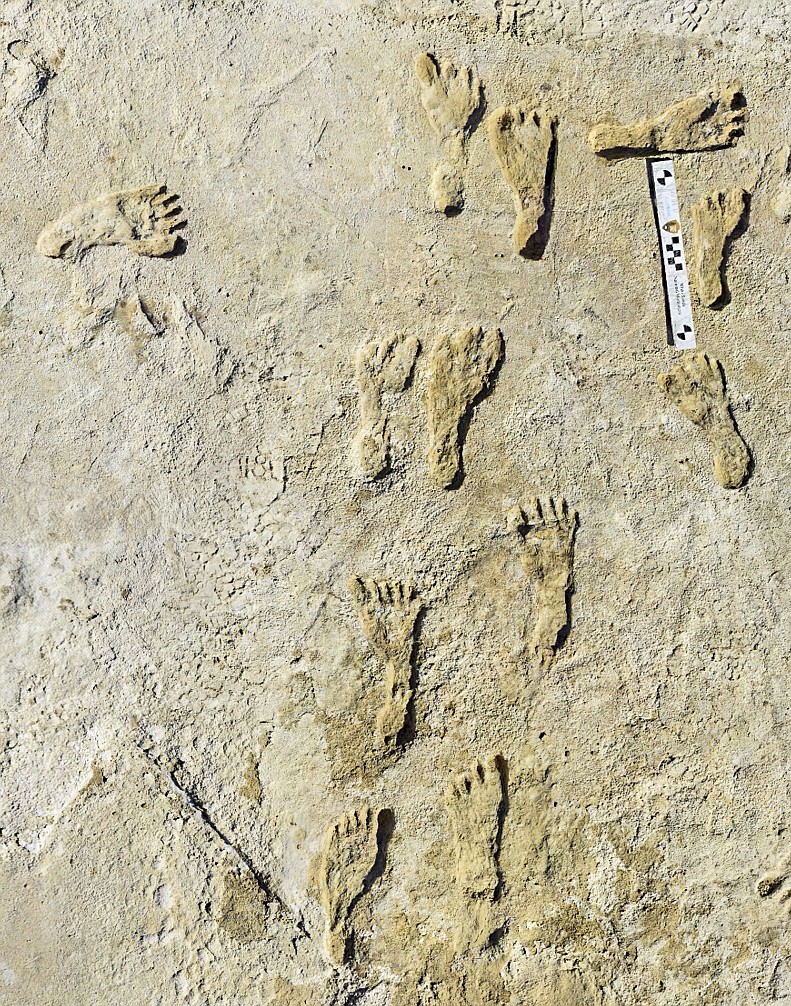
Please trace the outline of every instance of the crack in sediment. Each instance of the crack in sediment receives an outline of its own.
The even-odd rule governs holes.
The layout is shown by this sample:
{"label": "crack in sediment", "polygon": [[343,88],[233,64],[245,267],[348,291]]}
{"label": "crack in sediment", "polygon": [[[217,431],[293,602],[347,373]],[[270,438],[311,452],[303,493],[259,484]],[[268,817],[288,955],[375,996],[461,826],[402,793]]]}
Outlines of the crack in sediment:
{"label": "crack in sediment", "polygon": [[266,896],[277,904],[279,908],[287,911],[294,916],[297,927],[301,934],[308,936],[301,918],[288,907],[254,865],[249,856],[233,841],[225,833],[213,820],[201,800],[177,779],[176,772],[181,763],[176,762],[173,768],[166,767],[153,751],[138,742],[133,742],[143,755],[157,770],[168,786],[193,813],[203,825],[223,846],[235,859],[240,867],[250,873]]}

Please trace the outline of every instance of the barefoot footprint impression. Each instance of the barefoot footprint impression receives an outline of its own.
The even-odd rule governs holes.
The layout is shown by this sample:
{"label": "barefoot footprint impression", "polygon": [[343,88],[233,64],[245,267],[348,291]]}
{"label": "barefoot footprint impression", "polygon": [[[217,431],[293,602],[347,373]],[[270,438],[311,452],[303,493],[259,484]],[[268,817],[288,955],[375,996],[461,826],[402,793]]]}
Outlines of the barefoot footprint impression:
{"label": "barefoot footprint impression", "polygon": [[669,399],[674,402],[685,417],[704,430],[711,446],[714,464],[714,474],[718,483],[725,488],[739,488],[747,478],[750,456],[747,446],[738,431],[730,410],[730,404],[726,393],[724,372],[716,359],[700,352],[684,354],[680,361],[667,372],[658,375],[657,382]]}
{"label": "barefoot footprint impression", "polygon": [[540,253],[540,247],[535,247],[540,225],[548,209],[546,202],[552,151],[555,140],[556,119],[542,109],[532,108],[527,101],[499,108],[486,120],[490,143],[500,165],[502,172],[512,191],[517,215],[513,233],[514,246],[518,253],[528,258]]}
{"label": "barefoot footprint impression", "polygon": [[592,127],[588,134],[588,143],[596,155],[612,159],[633,156],[646,156],[659,153],[685,152],[715,149],[733,144],[741,134],[749,115],[739,81],[732,81],[712,90],[699,93],[676,102],[659,115],[626,126],[614,119],[605,120]]}
{"label": "barefoot footprint impression", "polygon": [[429,380],[426,395],[426,408],[429,440],[428,457],[429,470],[433,481],[442,488],[450,488],[460,474],[462,441],[465,421],[479,395],[490,389],[493,378],[503,353],[502,333],[496,328],[484,332],[480,326],[463,330],[455,335],[443,335],[438,338],[431,355]]}
{"label": "barefoot footprint impression", "polygon": [[150,185],[138,189],[110,193],[75,207],[62,217],[46,226],[38,238],[37,249],[41,254],[51,257],[76,260],[92,246],[124,245],[136,254],[146,256],[163,256],[173,252],[179,239],[177,233],[186,223],[178,197],[160,185]]}
{"label": "barefoot footprint impression", "polygon": [[725,245],[740,223],[747,207],[748,194],[743,188],[735,188],[727,191],[715,191],[705,196],[691,208],[693,224],[693,244],[698,294],[703,304],[714,307],[722,298]]}
{"label": "barefoot footprint impression", "polygon": [[488,944],[496,927],[492,905],[495,900],[500,880],[498,863],[501,827],[501,808],[504,797],[504,761],[500,755],[494,755],[484,764],[477,762],[470,770],[453,779],[449,785],[446,798],[456,877],[456,889],[459,903],[456,934],[457,950],[482,949]]}
{"label": "barefoot footprint impression", "polygon": [[409,381],[420,346],[418,338],[397,333],[368,343],[358,351],[356,359],[356,375],[359,391],[360,413],[360,427],[355,442],[355,451],[361,474],[365,479],[372,480],[389,470],[391,457],[387,414],[384,409],[384,395],[397,395],[404,391]]}
{"label": "barefoot footprint impression", "polygon": [[353,577],[348,584],[355,602],[364,633],[376,655],[385,664],[386,682],[385,701],[377,716],[377,736],[382,746],[391,750],[397,746],[399,736],[404,727],[409,706],[413,695],[412,682],[412,667],[415,622],[422,607],[421,599],[415,597],[412,586],[394,581],[382,581]]}
{"label": "barefoot footprint impression", "polygon": [[431,192],[436,209],[447,214],[461,211],[464,205],[463,172],[467,161],[466,146],[475,114],[481,105],[482,97],[481,82],[474,70],[465,66],[458,67],[448,60],[438,60],[430,53],[422,53],[416,61],[416,72],[421,84],[421,102],[427,114],[432,128],[437,136],[444,161],[436,165],[431,184]]}
{"label": "barefoot footprint impression", "polygon": [[347,941],[350,934],[349,919],[353,907],[366,889],[366,883],[376,864],[379,853],[380,821],[383,812],[376,812],[367,804],[357,810],[344,814],[326,830],[322,846],[319,865],[319,885],[320,899],[327,918],[326,948],[332,963],[343,964],[346,958]]}
{"label": "barefoot footprint impression", "polygon": [[573,588],[573,544],[578,519],[576,511],[570,510],[564,498],[540,500],[536,497],[532,502],[527,514],[518,506],[511,507],[506,516],[508,527],[517,538],[520,546],[520,561],[525,572],[535,584],[537,613],[530,641],[531,650],[541,666],[549,666],[569,624],[569,596]]}

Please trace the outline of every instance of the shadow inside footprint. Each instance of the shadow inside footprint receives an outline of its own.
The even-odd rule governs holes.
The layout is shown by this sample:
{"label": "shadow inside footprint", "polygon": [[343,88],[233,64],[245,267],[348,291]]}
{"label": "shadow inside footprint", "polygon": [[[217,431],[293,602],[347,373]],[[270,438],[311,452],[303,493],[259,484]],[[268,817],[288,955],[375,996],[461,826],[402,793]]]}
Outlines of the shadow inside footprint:
{"label": "shadow inside footprint", "polygon": [[732,302],[726,275],[726,266],[733,242],[743,235],[748,228],[751,210],[751,193],[745,193],[743,211],[738,223],[731,233],[727,236],[724,242],[722,256],[720,264],[720,275],[722,290],[720,297],[709,307],[715,310],[720,310]]}
{"label": "shadow inside footprint", "polygon": [[361,893],[355,900],[359,900],[367,894],[375,883],[383,874],[386,866],[387,850],[395,828],[395,815],[391,809],[385,808],[379,811],[377,825],[378,823],[377,838],[378,845],[376,859],[372,868],[364,880]]}
{"label": "shadow inside footprint", "polygon": [[506,349],[504,341],[500,355],[491,373],[485,386],[473,399],[459,422],[459,432],[458,436],[459,450],[459,459],[458,470],[453,480],[447,487],[450,492],[459,489],[463,484],[465,477],[464,448],[469,428],[478,405],[491,394],[494,389],[499,373],[506,358]]}
{"label": "shadow inside footprint", "polygon": [[[497,814],[498,819],[495,843],[497,850],[501,847],[504,824],[510,807],[509,794],[509,765],[507,759],[501,755],[496,755],[495,760],[496,767],[500,775],[502,791],[502,795]],[[497,867],[498,882],[493,895],[493,900],[499,901],[503,892],[503,879],[498,856]],[[491,942],[496,943],[495,934],[492,934]]]}
{"label": "shadow inside footprint", "polygon": [[426,607],[421,607],[415,619],[412,646],[410,657],[410,679],[409,686],[412,694],[407,707],[403,725],[396,739],[395,750],[398,751],[413,741],[416,735],[416,723],[415,702],[419,684],[418,663],[416,656],[418,642],[426,612]]}
{"label": "shadow inside footprint", "polygon": [[[165,259],[171,259],[182,256],[186,253],[188,246],[186,238],[179,234],[176,238],[174,246],[172,250],[158,257]],[[186,226],[186,222],[178,225],[180,227]]]}
{"label": "shadow inside footprint", "polygon": [[544,186],[543,203],[544,211],[540,219],[535,233],[530,239],[520,253],[521,257],[530,260],[538,260],[542,258],[548,242],[550,234],[551,221],[554,207],[555,185],[555,173],[557,146],[557,127],[553,122],[552,131],[552,137],[547,157],[547,165]]}

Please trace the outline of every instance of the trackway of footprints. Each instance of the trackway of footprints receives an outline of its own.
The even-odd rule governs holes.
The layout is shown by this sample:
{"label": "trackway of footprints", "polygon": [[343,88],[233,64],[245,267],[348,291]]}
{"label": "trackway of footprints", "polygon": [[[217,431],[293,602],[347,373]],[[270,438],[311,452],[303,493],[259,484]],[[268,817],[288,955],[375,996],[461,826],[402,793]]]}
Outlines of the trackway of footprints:
{"label": "trackway of footprints", "polygon": [[[505,348],[501,331],[473,326],[456,333],[440,333],[431,349],[425,407],[428,442],[427,460],[430,477],[441,489],[456,487],[462,467],[462,439],[476,400],[491,389]],[[176,252],[186,220],[177,195],[157,184],[106,194],[72,208],[43,229],[36,244],[41,255],[77,261],[94,246],[122,245],[138,255],[164,257]],[[489,142],[513,197],[516,216],[513,237],[517,252],[527,258],[541,256],[546,241],[557,119],[552,112],[523,102],[496,108],[486,119]],[[680,100],[657,115],[627,126],[613,119],[591,127],[587,141],[595,154],[608,159],[664,153],[715,150],[735,143],[749,117],[738,81]],[[416,62],[422,102],[443,158],[437,165],[430,186],[435,207],[446,214],[460,212],[464,206],[464,179],[468,141],[477,124],[482,102],[482,84],[474,70],[423,52]],[[371,481],[388,471],[391,461],[389,419],[396,399],[406,391],[421,347],[417,336],[394,333],[366,343],[357,353],[355,371],[359,394],[360,421],[353,452],[360,476]],[[731,417],[722,365],[701,353],[693,353],[658,378],[660,386],[686,417],[704,430],[711,446],[716,480],[725,488],[738,488],[748,476],[750,455]],[[727,294],[723,279],[725,249],[744,219],[750,196],[743,188],[711,192],[692,208],[694,272],[702,304],[716,308]]]}
{"label": "trackway of footprints", "polygon": [[[501,755],[493,755],[484,763],[476,762],[469,769],[450,780],[445,797],[454,873],[454,888],[451,896],[456,902],[460,923],[454,934],[456,953],[485,949],[503,922],[497,918],[497,903],[500,884],[499,852],[505,789],[505,762]],[[326,918],[325,949],[332,964],[341,965],[347,961],[353,932],[351,918],[354,906],[369,890],[378,868],[383,848],[383,821],[390,812],[385,809],[375,810],[366,804],[344,814],[327,828],[321,847],[318,876],[320,899]]]}
{"label": "trackway of footprints", "polygon": [[[359,395],[359,425],[352,447],[353,465],[364,480],[378,479],[391,467],[390,421],[423,353],[428,371],[425,398],[428,476],[443,491],[458,486],[463,466],[463,440],[477,400],[494,389],[505,346],[500,329],[472,325],[457,332],[439,334],[427,349],[416,336],[397,332],[367,341],[356,354],[355,374]],[[503,921],[497,917],[500,838],[505,795],[505,762],[498,754],[450,779],[446,799],[449,840],[453,848],[454,888],[460,922],[455,936],[456,953],[485,948]],[[533,586],[535,605],[527,630],[529,657],[537,667],[547,668],[570,631],[569,598],[573,588],[574,538],[579,517],[564,499],[540,499],[509,509],[505,520],[526,577]],[[122,245],[139,256],[169,256],[177,250],[185,220],[178,197],[159,184],[110,193],[71,209],[43,229],[36,247],[45,256],[77,261],[98,245]],[[486,118],[484,130],[514,204],[513,246],[526,259],[540,257],[546,243],[558,118],[551,110],[523,101],[495,108]],[[352,576],[348,585],[364,636],[381,668],[381,701],[372,730],[378,746],[397,756],[413,700],[416,621],[424,604],[409,583]],[[681,100],[657,114],[628,125],[612,119],[593,125],[586,139],[595,156],[611,159],[719,149],[736,143],[749,116],[739,83],[731,82]],[[326,917],[325,949],[333,965],[344,965],[352,951],[354,908],[368,893],[385,856],[384,823],[391,812],[362,804],[328,826],[321,847],[318,869],[319,898]],[[464,211],[468,145],[482,118],[483,84],[474,69],[424,52],[415,63],[422,105],[437,144],[438,156],[429,188],[433,207],[448,216]],[[724,488],[741,487],[748,475],[750,455],[731,414],[723,369],[718,361],[702,352],[686,351],[668,371],[657,376],[659,387],[687,419],[702,430],[710,444],[714,478]],[[711,192],[692,208],[693,275],[703,305],[717,307],[725,295],[723,269],[726,246],[743,220],[750,196],[743,188]],[[791,884],[785,869],[760,881],[757,894],[789,901]]]}

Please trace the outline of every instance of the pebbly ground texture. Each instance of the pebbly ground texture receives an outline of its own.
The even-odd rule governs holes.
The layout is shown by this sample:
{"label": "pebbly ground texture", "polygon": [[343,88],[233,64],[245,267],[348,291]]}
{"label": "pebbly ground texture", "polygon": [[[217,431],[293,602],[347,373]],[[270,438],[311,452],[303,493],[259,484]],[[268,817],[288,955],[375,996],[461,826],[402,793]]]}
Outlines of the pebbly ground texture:
{"label": "pebbly ground texture", "polygon": [[[0,520],[0,1003],[10,1006],[489,1006],[757,1006],[791,998],[788,904],[791,893],[791,706],[789,702],[789,212],[789,3],[627,0],[476,0],[359,4],[336,0],[6,0],[0,11],[0,379],[5,457]],[[712,193],[745,189],[750,205],[724,250],[724,297],[710,309],[692,288],[700,357],[667,348],[659,253],[643,158],[597,157],[585,137],[606,117],[627,125],[738,80],[750,118],[724,146],[674,157],[688,261],[693,262],[691,208]],[[544,213],[529,259],[517,253],[511,231],[524,204]],[[486,117],[516,107],[498,127],[496,157]],[[435,209],[440,181],[463,206]],[[480,80],[480,102],[451,90]]]}

